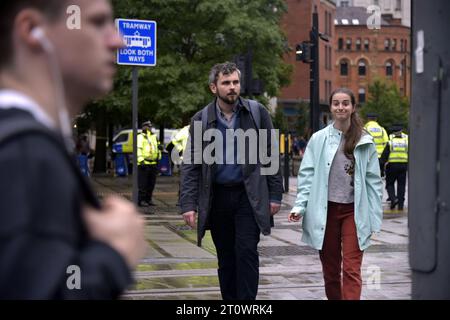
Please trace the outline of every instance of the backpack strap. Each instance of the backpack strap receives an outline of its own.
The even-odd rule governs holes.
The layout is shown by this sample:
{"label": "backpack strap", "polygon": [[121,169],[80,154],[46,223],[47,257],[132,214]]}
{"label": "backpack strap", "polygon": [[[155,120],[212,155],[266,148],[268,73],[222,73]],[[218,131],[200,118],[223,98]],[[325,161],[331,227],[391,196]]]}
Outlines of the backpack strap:
{"label": "backpack strap", "polygon": [[100,204],[98,200],[85,178],[80,171],[62,143],[62,141],[50,130],[32,118],[14,118],[2,122],[0,126],[0,146],[12,139],[16,139],[22,136],[33,135],[39,135],[45,138],[56,146],[57,148],[70,165],[80,185],[83,194],[88,202],[96,208],[100,208]]}
{"label": "backpack strap", "polygon": [[252,100],[248,99],[250,110],[251,116],[252,116],[255,123],[257,129],[260,129],[261,127],[261,116],[259,104],[256,100]]}
{"label": "backpack strap", "polygon": [[201,119],[202,123],[202,130],[203,132],[206,131],[207,125],[208,109],[208,105],[206,106],[202,109],[202,115]]}

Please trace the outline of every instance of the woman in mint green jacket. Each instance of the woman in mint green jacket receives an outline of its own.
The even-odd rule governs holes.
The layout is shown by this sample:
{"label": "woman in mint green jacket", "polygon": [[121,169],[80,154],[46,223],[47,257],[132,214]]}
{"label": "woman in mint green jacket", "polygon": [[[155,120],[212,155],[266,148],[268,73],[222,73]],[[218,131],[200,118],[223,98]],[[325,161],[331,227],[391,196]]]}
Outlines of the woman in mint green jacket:
{"label": "woman in mint green jacket", "polygon": [[330,108],[334,122],[312,136],[307,146],[298,175],[298,192],[295,204],[288,217],[288,221],[298,221],[303,217],[303,234],[302,241],[319,250],[324,275],[326,295],[330,299],[360,299],[362,283],[361,270],[363,251],[369,246],[372,233],[380,231],[382,219],[382,184],[377,153],[373,139],[364,129],[356,110],[355,98],[352,92],[344,87],[333,92],[330,98]]}

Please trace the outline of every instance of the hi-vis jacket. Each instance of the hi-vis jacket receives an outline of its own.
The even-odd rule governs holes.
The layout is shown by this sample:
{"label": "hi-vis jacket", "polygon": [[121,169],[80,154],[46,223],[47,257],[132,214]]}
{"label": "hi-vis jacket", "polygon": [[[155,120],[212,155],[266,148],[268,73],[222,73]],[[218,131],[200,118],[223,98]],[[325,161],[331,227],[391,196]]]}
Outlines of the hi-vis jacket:
{"label": "hi-vis jacket", "polygon": [[368,121],[364,127],[369,133],[373,138],[373,140],[376,146],[376,149],[377,153],[379,159],[386,145],[389,140],[386,130],[375,121]]}
{"label": "hi-vis jacket", "polygon": [[388,162],[391,163],[408,163],[408,137],[407,135],[402,133],[402,136],[398,137],[397,136],[393,136],[388,143],[390,150]]}
{"label": "hi-vis jacket", "polygon": [[150,165],[157,164],[158,160],[161,159],[161,152],[158,148],[158,141],[156,135],[149,132],[147,133],[141,132],[137,137],[137,159],[138,165]]}
{"label": "hi-vis jacket", "polygon": [[[303,232],[302,241],[316,249],[321,250],[323,243],[327,218],[328,192],[328,183],[331,164],[336,153],[343,133],[334,128],[332,124],[312,135],[308,144],[299,170],[298,179],[297,197],[292,212],[300,213],[303,217]],[[358,241],[360,250],[366,249],[370,244],[371,233],[380,231],[382,219],[382,183],[378,158],[373,139],[370,135],[364,133],[354,150],[355,163],[354,180],[354,217],[357,230]]]}
{"label": "hi-vis jacket", "polygon": [[186,146],[189,135],[189,131],[190,125],[188,125],[184,127],[174,135],[171,141],[174,146],[177,150],[179,152],[183,152]]}

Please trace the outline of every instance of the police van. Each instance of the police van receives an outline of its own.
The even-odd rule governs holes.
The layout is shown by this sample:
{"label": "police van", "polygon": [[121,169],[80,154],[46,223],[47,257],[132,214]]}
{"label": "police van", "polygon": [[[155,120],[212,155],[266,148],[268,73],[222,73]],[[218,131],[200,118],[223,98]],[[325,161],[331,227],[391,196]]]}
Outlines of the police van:
{"label": "police van", "polygon": [[[124,129],[114,136],[113,141],[112,151],[115,153],[119,153],[132,154],[133,150],[133,133],[132,129]],[[169,144],[174,134],[180,130],[178,129],[169,129],[165,128],[164,131],[164,149]],[[159,129],[154,129],[154,133],[159,139]],[[138,129],[138,134],[143,130]]]}

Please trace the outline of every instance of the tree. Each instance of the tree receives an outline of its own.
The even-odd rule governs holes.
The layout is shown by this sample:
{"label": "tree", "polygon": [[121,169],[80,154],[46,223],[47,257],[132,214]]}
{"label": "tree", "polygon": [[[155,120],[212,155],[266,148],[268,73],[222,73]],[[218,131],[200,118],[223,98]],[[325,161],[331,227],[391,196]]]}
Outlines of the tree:
{"label": "tree", "polygon": [[409,102],[407,98],[401,95],[395,83],[388,82],[378,79],[371,84],[370,84],[368,89],[369,93],[368,101],[363,106],[361,110],[361,115],[366,119],[368,113],[374,113],[378,114],[378,122],[388,130],[392,125],[400,123],[405,126],[405,130],[408,126],[409,110]]}
{"label": "tree", "polygon": [[251,45],[253,52],[253,63],[254,77],[263,80],[268,96],[276,96],[281,86],[288,83],[290,69],[282,60],[285,38],[279,25],[280,18],[285,9],[284,0],[260,0],[256,1],[232,0],[213,1],[207,0],[114,0],[117,16],[140,19],[155,20],[158,26],[157,47],[157,67],[142,68],[140,78],[140,94],[139,109],[156,123],[164,123],[176,126],[181,126],[196,111],[206,104],[211,98],[207,82],[209,70],[214,64],[232,59],[237,55],[246,52]]}
{"label": "tree", "polygon": [[282,107],[277,107],[275,111],[275,113],[273,117],[273,122],[274,128],[275,128],[279,129],[282,133],[286,132],[288,128],[288,125],[287,120],[284,114]]}
{"label": "tree", "polygon": [[310,108],[309,104],[303,101],[297,105],[298,113],[298,119],[296,123],[297,124],[296,129],[299,135],[304,137],[306,138],[310,136]]}
{"label": "tree", "polygon": [[[220,1],[202,0],[112,0],[116,17],[134,19],[153,20],[157,22],[157,66],[139,69],[139,119],[149,119],[158,126],[180,127],[188,122],[191,116],[210,101],[212,96],[208,88],[208,72],[215,63],[233,60],[236,55],[246,53],[250,47],[253,52],[253,78],[262,80],[268,97],[276,96],[281,87],[288,84],[292,68],[283,62],[283,55],[286,49],[286,40],[280,26],[280,19],[286,8],[283,0],[224,0]],[[87,113],[92,116],[105,112],[103,119],[118,121],[131,118],[131,66],[119,66],[115,89],[109,97],[92,105]],[[265,103],[267,98],[260,97]],[[118,118],[109,115],[114,113]],[[125,112],[130,116],[124,117]]]}

